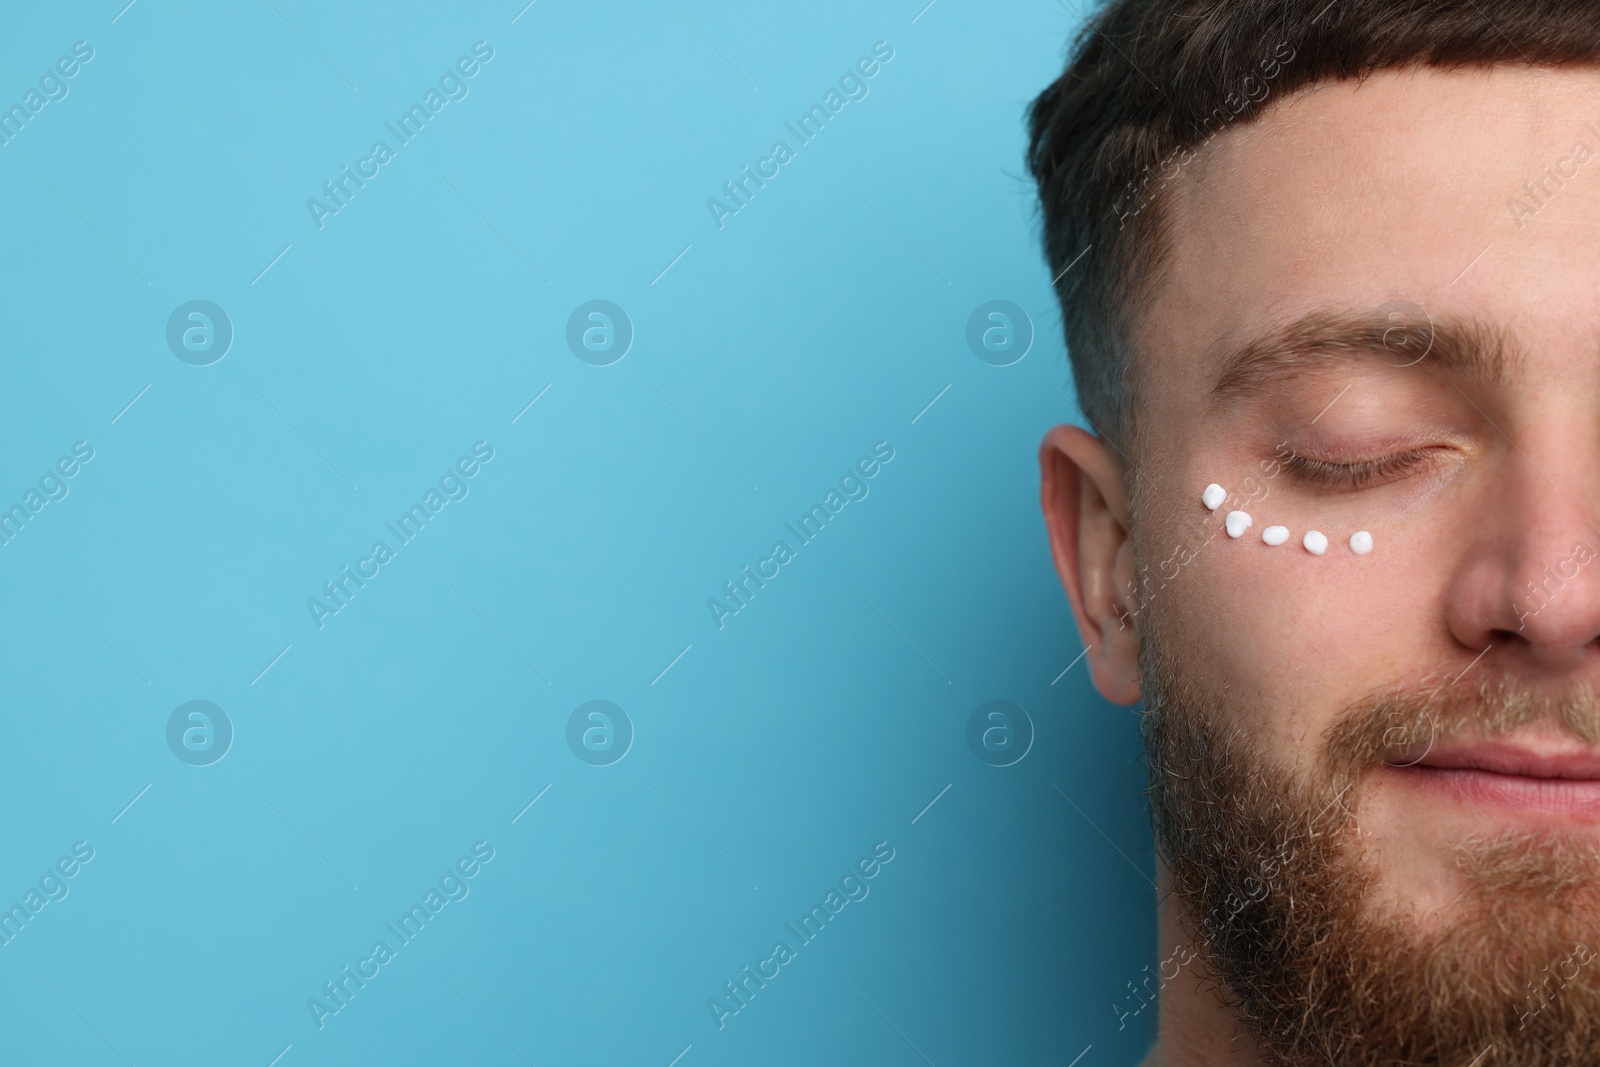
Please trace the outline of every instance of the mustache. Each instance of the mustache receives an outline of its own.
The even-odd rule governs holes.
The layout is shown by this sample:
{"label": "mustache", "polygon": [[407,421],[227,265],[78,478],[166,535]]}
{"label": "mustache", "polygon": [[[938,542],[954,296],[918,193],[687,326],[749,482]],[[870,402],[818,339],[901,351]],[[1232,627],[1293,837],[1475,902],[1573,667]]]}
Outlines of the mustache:
{"label": "mustache", "polygon": [[1497,739],[1529,726],[1544,726],[1590,743],[1600,742],[1600,698],[1585,684],[1554,685],[1505,672],[1492,655],[1463,673],[1461,665],[1372,689],[1345,703],[1330,728],[1299,743],[1309,760],[1286,765],[1238,715],[1250,698],[1198,684],[1159,644],[1141,645],[1141,682],[1152,700],[1141,723],[1151,772],[1149,797],[1159,854],[1168,869],[1183,929],[1199,947],[1202,960],[1271,1064],[1315,1064],[1475,1063],[1489,1045],[1494,1063],[1542,1065],[1589,1063],[1600,1012],[1600,973],[1592,962],[1600,852],[1585,838],[1484,835],[1454,843],[1454,861],[1472,885],[1459,920],[1431,933],[1376,896],[1383,872],[1354,836],[1353,780],[1387,762],[1409,763],[1431,744]]}
{"label": "mustache", "polygon": [[1537,687],[1515,674],[1479,671],[1471,681],[1464,681],[1454,667],[1440,668],[1418,681],[1383,686],[1354,701],[1324,735],[1323,769],[1330,781],[1348,784],[1383,763],[1409,765],[1422,759],[1431,748],[1451,743],[1500,739],[1531,725],[1546,726],[1590,746],[1600,745],[1600,688],[1587,681],[1569,683],[1560,688]]}

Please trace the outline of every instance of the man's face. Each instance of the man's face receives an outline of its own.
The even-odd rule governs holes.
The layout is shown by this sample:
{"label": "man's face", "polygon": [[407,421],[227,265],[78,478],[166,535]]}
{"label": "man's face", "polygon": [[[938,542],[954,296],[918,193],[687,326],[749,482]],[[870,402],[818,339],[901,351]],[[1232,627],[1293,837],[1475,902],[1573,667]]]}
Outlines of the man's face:
{"label": "man's face", "polygon": [[[1502,1063],[1570,1062],[1540,1043],[1564,1025],[1600,1017],[1600,708],[1593,695],[1600,673],[1600,325],[1600,70],[1387,73],[1306,92],[1208,144],[1168,188],[1170,268],[1150,281],[1148,313],[1136,333],[1137,450],[1133,452],[1131,546],[1116,561],[1116,584],[1127,586],[1148,700],[1162,704],[1151,751],[1159,772],[1198,757],[1223,765],[1204,784],[1232,791],[1223,803],[1189,781],[1156,782],[1157,812],[1191,823],[1166,842],[1191,852],[1178,883],[1235,889],[1253,872],[1254,926],[1234,928],[1233,965],[1283,971],[1285,1003],[1255,1006],[1281,1026],[1297,980],[1312,975],[1329,1008],[1351,1013],[1328,1029],[1359,1036],[1338,1062],[1379,1062],[1379,1049],[1455,1053],[1455,1039],[1385,1033],[1387,1002],[1424,983],[1394,1017],[1448,1026],[1506,1009],[1462,1041],[1499,1042]],[[1220,531],[1222,514],[1237,507],[1255,520],[1237,541]],[[1096,677],[1128,672],[1109,638]],[[1200,501],[1212,481],[1234,496],[1214,515]],[[1295,939],[1322,921],[1337,933],[1320,947]],[[1269,524],[1289,528],[1289,543],[1273,548],[1259,536]],[[1354,531],[1370,531],[1376,547],[1360,556],[1347,545]],[[1301,547],[1309,529],[1328,535],[1325,556]],[[1283,351],[1284,331],[1297,325],[1302,346]],[[1360,1016],[1363,989],[1379,1000]],[[1217,898],[1190,903],[1215,914]]]}

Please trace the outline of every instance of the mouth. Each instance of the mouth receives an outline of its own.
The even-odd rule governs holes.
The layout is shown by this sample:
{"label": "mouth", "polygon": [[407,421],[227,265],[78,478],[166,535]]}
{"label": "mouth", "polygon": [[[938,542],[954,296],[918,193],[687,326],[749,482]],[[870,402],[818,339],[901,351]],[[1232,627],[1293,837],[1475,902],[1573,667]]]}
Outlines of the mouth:
{"label": "mouth", "polygon": [[1539,747],[1500,742],[1486,742],[1469,745],[1431,749],[1413,762],[1398,761],[1387,764],[1388,770],[1416,788],[1453,801],[1468,804],[1483,811],[1550,817],[1600,824],[1600,751],[1567,747]]}

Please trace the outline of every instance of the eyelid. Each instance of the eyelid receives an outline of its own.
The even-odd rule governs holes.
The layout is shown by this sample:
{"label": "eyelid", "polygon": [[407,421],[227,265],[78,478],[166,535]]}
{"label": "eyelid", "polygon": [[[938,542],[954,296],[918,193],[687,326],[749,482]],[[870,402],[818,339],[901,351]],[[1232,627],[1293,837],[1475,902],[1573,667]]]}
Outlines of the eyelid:
{"label": "eyelid", "polygon": [[1433,461],[1437,453],[1455,450],[1444,446],[1426,446],[1403,450],[1374,458],[1347,462],[1302,455],[1292,451],[1282,460],[1283,466],[1307,483],[1334,489],[1356,490],[1399,481],[1421,472],[1420,468]]}

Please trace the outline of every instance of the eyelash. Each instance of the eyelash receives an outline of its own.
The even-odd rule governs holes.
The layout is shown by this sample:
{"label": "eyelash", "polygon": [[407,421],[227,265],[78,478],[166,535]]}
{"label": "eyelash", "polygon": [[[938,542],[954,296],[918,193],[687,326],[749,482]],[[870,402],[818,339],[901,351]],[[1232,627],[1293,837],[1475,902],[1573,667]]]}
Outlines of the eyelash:
{"label": "eyelash", "polygon": [[1304,481],[1331,489],[1358,490],[1383,482],[1398,480],[1398,476],[1407,475],[1427,460],[1431,449],[1415,449],[1370,460],[1346,464],[1291,454],[1283,460],[1283,465]]}

